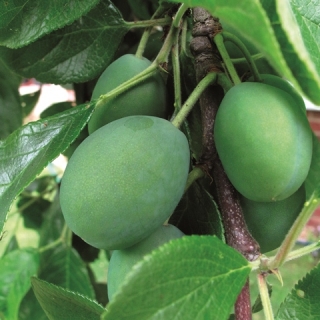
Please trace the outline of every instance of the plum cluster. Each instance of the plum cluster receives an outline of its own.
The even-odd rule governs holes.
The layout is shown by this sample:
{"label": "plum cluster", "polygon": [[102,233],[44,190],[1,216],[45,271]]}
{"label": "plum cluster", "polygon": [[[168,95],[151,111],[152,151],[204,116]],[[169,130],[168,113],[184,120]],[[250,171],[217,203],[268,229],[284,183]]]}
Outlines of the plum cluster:
{"label": "plum cluster", "polygon": [[[70,158],[61,183],[60,202],[65,221],[72,231],[89,244],[99,249],[114,250],[110,263],[109,287],[111,296],[137,258],[163,243],[183,235],[176,227],[168,225],[163,226],[173,212],[183,194],[189,170],[190,154],[188,142],[186,136],[166,119],[166,97],[165,84],[159,72],[111,100],[98,106],[88,123],[89,135],[76,149]],[[93,92],[92,99],[96,99],[138,74],[150,65],[150,61],[126,54],[111,64],[100,77]],[[116,267],[121,264],[121,268]]]}
{"label": "plum cluster", "polygon": [[241,196],[241,201],[246,221],[251,232],[261,246],[261,252],[267,252],[278,247],[302,208],[306,197],[304,187],[304,182],[309,171],[312,155],[312,132],[306,116],[306,111],[303,100],[290,84],[281,78],[273,75],[263,74],[261,82],[244,82],[231,88],[226,94],[218,110],[215,123],[214,135],[217,150],[225,171],[228,177]]}

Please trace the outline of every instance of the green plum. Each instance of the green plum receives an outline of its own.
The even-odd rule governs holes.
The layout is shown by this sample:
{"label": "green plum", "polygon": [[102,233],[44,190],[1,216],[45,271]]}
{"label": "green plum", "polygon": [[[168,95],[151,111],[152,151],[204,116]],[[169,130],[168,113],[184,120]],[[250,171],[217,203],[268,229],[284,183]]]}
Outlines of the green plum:
{"label": "green plum", "polygon": [[103,249],[111,250],[122,249],[133,245],[148,236],[167,220],[174,210],[183,194],[189,170],[190,154],[188,142],[184,134],[168,121],[160,118],[148,116],[131,116],[116,120],[97,130],[86,138],[75,151],[69,161],[62,179],[60,193],[61,208],[66,222],[72,231],[92,246]]}
{"label": "green plum", "polygon": [[241,207],[242,207],[246,223],[251,234],[256,239],[260,246],[261,253],[265,253],[273,250],[279,247],[304,205],[306,198],[304,183],[295,193],[286,199],[274,202],[258,202],[250,200],[244,197],[240,198]]}
{"label": "green plum", "polygon": [[[167,116],[166,89],[165,83],[159,71],[156,71],[152,76],[110,100],[98,106],[92,116],[88,123],[89,135],[99,128],[113,121],[127,116],[136,115],[148,115],[165,118]],[[92,93],[92,101],[109,92],[126,81],[137,75],[151,65],[151,62],[144,58],[139,58],[132,54],[127,54],[122,56],[109,65],[99,78]]]}
{"label": "green plum", "polygon": [[127,274],[129,273],[133,266],[138,262],[143,259],[144,256],[165,243],[173,239],[179,238],[185,235],[184,233],[174,226],[169,224],[167,225],[162,225],[154,232],[148,237],[133,246],[126,249],[113,251],[109,264],[108,269],[108,296],[110,301],[116,292],[117,292],[123,283]]}
{"label": "green plum", "polygon": [[214,134],[217,151],[227,175],[234,186],[242,195],[251,200],[267,202],[285,199],[297,191],[304,181],[308,173],[312,155],[312,132],[305,113],[297,106],[293,97],[286,92],[273,86],[260,83],[244,82],[231,88],[223,99],[217,113],[214,129]]}

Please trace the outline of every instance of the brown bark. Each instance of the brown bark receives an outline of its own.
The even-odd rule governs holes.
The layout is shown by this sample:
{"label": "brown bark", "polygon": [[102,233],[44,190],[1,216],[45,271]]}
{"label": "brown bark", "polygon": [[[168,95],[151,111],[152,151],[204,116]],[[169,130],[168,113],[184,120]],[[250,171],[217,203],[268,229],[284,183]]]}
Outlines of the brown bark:
{"label": "brown bark", "polygon": [[[237,192],[227,177],[217,153],[215,146],[213,132],[214,120],[220,103],[223,97],[223,90],[220,86],[210,85],[203,93],[199,100],[202,117],[202,145],[203,149],[199,164],[209,176],[213,178],[217,187],[218,202],[221,214],[225,232],[226,243],[238,251],[248,260],[253,262],[260,254],[259,246],[248,230],[244,219]],[[198,83],[209,71],[222,72],[220,55],[215,46],[211,40],[214,35],[221,31],[221,26],[218,20],[210,15],[207,11],[201,8],[194,8],[193,13],[193,17],[195,22],[193,30],[193,38],[190,44],[190,47],[195,59],[195,70]],[[251,311],[249,285],[248,280],[238,298],[235,307],[235,316],[237,320],[248,320],[252,318]]]}

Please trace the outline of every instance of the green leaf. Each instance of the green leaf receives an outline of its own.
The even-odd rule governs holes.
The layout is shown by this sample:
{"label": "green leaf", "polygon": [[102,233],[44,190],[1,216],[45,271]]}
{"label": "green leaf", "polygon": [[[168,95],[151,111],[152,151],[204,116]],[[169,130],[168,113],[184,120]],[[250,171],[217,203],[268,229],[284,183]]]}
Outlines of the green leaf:
{"label": "green leaf", "polygon": [[100,319],[100,315],[103,313],[104,309],[101,305],[90,299],[77,293],[69,291],[34,277],[31,279],[32,287],[39,302],[50,320],[89,320]]}
{"label": "green leaf", "polygon": [[88,275],[88,271],[84,263],[81,259],[79,255],[74,249],[61,244],[53,249],[44,252],[41,256],[39,272],[39,277],[44,280],[67,289],[80,293],[90,298],[94,298],[94,292]]}
{"label": "green leaf", "polygon": [[84,82],[100,75],[111,61],[123,37],[129,29],[129,25],[123,20],[120,13],[112,4],[109,0],[102,0],[98,5],[85,16],[74,22],[74,23],[45,36],[25,47],[18,49],[9,49],[4,47],[0,47],[0,59],[2,59],[17,73],[27,78],[37,78],[40,82],[59,83]]}
{"label": "green leaf", "polygon": [[14,1],[10,0],[1,2],[0,7],[0,44],[6,46],[13,48],[16,48],[24,46],[50,32],[71,23],[86,13],[100,1],[98,0],[92,0],[88,1],[84,0],[77,0],[67,1],[63,0],[49,1],[35,0],[31,1],[25,0],[18,0]]}
{"label": "green leaf", "polygon": [[169,221],[176,226],[186,234],[211,235],[216,235],[219,239],[224,239],[224,232],[218,208],[211,195],[206,191],[202,185],[195,181],[180,201]]}
{"label": "green leaf", "polygon": [[10,320],[18,319],[18,312],[21,300],[30,288],[30,277],[36,274],[37,272],[39,261],[39,257],[38,252],[32,249],[26,250],[16,250],[9,253],[0,260],[0,310],[5,315],[5,319]]}
{"label": "green leaf", "polygon": [[109,305],[102,319],[109,320],[122,319],[120,320],[168,319],[201,320],[228,319],[230,311],[236,299],[250,272],[250,267],[245,259],[240,254],[230,247],[222,243],[218,238],[210,236],[187,236],[171,241],[153,252],[135,265],[126,278],[123,285]]}
{"label": "green leaf", "polygon": [[29,115],[36,105],[39,99],[41,93],[41,89],[37,91],[29,94],[27,94],[20,96],[21,103],[22,107],[23,117],[25,117]]}
{"label": "green leaf", "polygon": [[316,104],[320,104],[320,75],[319,45],[320,37],[318,31],[320,18],[319,9],[319,4],[315,3],[298,0],[291,1],[273,0],[263,0],[262,4],[266,10],[270,19],[278,41],[285,59],[294,77],[297,81],[299,86],[308,98]]}
{"label": "green leaf", "polygon": [[301,280],[298,283],[287,297],[280,307],[276,317],[277,320],[289,320],[293,319],[306,320],[315,320],[320,319],[319,299],[320,293],[320,263],[316,267]]}
{"label": "green leaf", "polygon": [[48,163],[54,159],[69,146],[72,141],[76,138],[81,130],[89,119],[94,108],[94,104],[82,105],[65,112],[49,118],[30,123],[20,128],[13,133],[3,142],[0,141],[0,231],[2,228],[8,211],[12,202],[15,198],[42,170]]}

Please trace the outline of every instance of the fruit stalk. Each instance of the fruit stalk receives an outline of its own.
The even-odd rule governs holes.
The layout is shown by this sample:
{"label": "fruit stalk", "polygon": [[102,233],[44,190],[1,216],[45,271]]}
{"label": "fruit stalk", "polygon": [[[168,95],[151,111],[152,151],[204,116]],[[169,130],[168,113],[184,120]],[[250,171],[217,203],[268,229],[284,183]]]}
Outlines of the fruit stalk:
{"label": "fruit stalk", "polygon": [[[202,127],[203,131],[202,140],[203,149],[200,161],[200,165],[207,174],[214,177],[215,182],[218,187],[218,199],[225,231],[226,242],[245,256],[249,260],[255,260],[259,255],[259,247],[248,231],[244,219],[239,202],[238,195],[225,173],[216,151],[213,135],[213,129],[214,119],[219,105],[223,97],[223,89],[219,86],[210,85],[205,89],[200,98],[200,105],[202,116]],[[198,82],[210,71],[221,72],[221,63],[220,56],[215,46],[210,40],[211,37],[220,32],[221,28],[218,20],[213,18],[208,12],[201,8],[194,8],[193,13],[194,21],[193,38],[190,45],[193,54],[195,58],[195,66],[197,81]],[[238,320],[247,320],[252,318],[250,303],[250,298],[249,285],[246,284],[239,295],[235,307],[235,318]]]}

